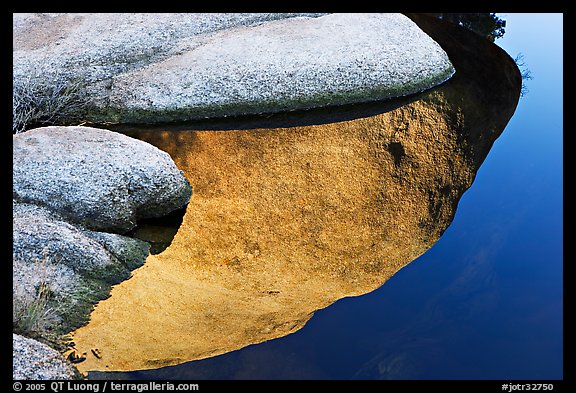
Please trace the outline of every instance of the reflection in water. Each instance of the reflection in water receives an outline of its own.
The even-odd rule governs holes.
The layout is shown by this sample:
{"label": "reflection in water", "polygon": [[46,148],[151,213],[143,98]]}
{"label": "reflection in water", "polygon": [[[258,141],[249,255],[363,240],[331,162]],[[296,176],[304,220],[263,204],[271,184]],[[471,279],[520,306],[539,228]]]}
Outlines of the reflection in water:
{"label": "reflection in water", "polygon": [[352,377],[354,379],[434,379],[438,377],[426,365],[430,363],[440,364],[449,369],[456,375],[468,375],[475,367],[476,359],[472,357],[462,358],[453,354],[453,348],[466,347],[471,344],[465,340],[476,339],[481,341],[487,332],[469,321],[492,310],[499,300],[497,277],[494,270],[494,255],[501,247],[503,239],[498,232],[490,234],[489,244],[481,248],[467,260],[459,261],[466,267],[458,278],[454,279],[434,297],[428,299],[420,312],[401,330],[390,336],[377,340],[380,344],[372,358],[358,369]]}
{"label": "reflection in water", "polygon": [[[403,106],[374,115],[334,123],[289,127],[218,131],[141,131],[132,134],[169,152],[190,181],[194,192],[180,227],[170,246],[158,255],[151,255],[144,266],[134,272],[133,278],[115,287],[110,298],[97,305],[89,324],[73,333],[77,349],[88,354],[87,360],[77,366],[83,371],[150,369],[211,357],[295,332],[307,322],[314,312],[344,297],[371,292],[433,245],[452,221],[459,198],[472,183],[475,173],[514,111],[520,93],[520,75],[512,59],[494,45],[462,29],[431,18],[412,16],[446,50],[458,72],[450,81]],[[409,370],[409,355],[394,358],[373,360],[386,376],[401,366]],[[89,355],[97,347],[101,358]],[[443,310],[429,310],[432,315]]]}
{"label": "reflection in water", "polygon": [[429,15],[433,15],[443,20],[451,22],[466,28],[493,42],[498,38],[501,38],[505,33],[506,21],[500,18],[494,13],[432,13]]}

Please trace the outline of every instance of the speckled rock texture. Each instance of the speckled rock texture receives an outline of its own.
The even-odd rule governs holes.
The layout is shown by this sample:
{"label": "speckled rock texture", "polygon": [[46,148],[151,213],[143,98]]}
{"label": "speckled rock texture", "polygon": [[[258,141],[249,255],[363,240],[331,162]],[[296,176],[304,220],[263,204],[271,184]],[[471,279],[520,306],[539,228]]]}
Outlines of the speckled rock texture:
{"label": "speckled rock texture", "polygon": [[[112,131],[86,127],[43,127],[13,135],[13,332],[32,337],[40,337],[56,347],[62,347],[61,337],[86,323],[95,304],[109,296],[111,286],[129,278],[133,269],[143,265],[150,251],[150,243],[121,234],[134,227],[141,218],[162,216],[187,205],[191,195],[190,184],[168,154],[149,144]],[[60,374],[53,374],[53,358],[44,352],[35,351],[36,345],[15,337],[24,344],[15,349],[15,377],[26,379],[57,379]],[[23,369],[27,356],[31,369]]]}
{"label": "speckled rock texture", "polygon": [[[13,251],[14,259],[26,261],[42,260],[44,258],[52,259],[57,257],[59,263],[67,266],[76,272],[84,274],[92,274],[102,279],[111,278],[118,274],[127,275],[127,270],[117,258],[112,254],[99,242],[88,235],[92,231],[86,231],[59,218],[45,208],[29,204],[13,202]],[[114,234],[105,234],[125,239],[124,242],[144,242]]]}
{"label": "speckled rock texture", "polygon": [[17,14],[13,16],[14,84],[22,83],[42,69],[42,78],[65,79],[82,79],[91,102],[85,119],[93,122],[148,123],[189,120],[236,115],[268,113],[386,99],[424,91],[449,79],[455,70],[441,47],[408,18],[400,14],[353,14]]}
{"label": "speckled rock texture", "polygon": [[15,311],[13,315],[14,326],[41,334],[48,331],[62,334],[80,326],[88,320],[88,315],[96,302],[107,297],[112,285],[129,278],[132,270],[142,265],[148,255],[149,244],[140,240],[116,234],[91,231],[69,223],[56,214],[43,207],[13,201],[13,306]]}
{"label": "speckled rock texture", "polygon": [[13,136],[13,196],[17,201],[38,204],[58,213],[70,221],[91,229],[123,233],[135,227],[138,219],[162,216],[186,205],[192,193],[190,185],[168,154],[151,145],[115,132],[89,127],[42,127]]}
{"label": "speckled rock texture", "polygon": [[60,353],[46,345],[35,340],[21,336],[17,334],[13,334],[13,379],[18,380],[54,380],[73,379],[75,376],[75,370],[70,364],[66,362]]}

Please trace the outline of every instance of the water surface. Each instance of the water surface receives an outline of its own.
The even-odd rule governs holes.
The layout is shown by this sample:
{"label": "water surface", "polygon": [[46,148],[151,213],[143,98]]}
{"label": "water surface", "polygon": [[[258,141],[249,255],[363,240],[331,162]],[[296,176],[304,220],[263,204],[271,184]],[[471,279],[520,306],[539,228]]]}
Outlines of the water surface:
{"label": "water surface", "polygon": [[[562,263],[563,259],[562,202],[562,15],[542,14],[512,15],[501,15],[507,22],[506,34],[495,42],[514,57],[521,52],[534,79],[527,81],[528,92],[521,100],[514,116],[493,147],[477,174],[473,185],[460,200],[453,222],[438,242],[422,256],[402,269],[377,290],[363,296],[342,299],[328,308],[317,311],[303,328],[285,337],[250,346],[216,357],[153,370],[124,373],[92,373],[95,378],[160,379],[559,379],[563,377],[562,367],[563,343],[562,336],[563,308]],[[547,27],[536,30],[535,25]]]}

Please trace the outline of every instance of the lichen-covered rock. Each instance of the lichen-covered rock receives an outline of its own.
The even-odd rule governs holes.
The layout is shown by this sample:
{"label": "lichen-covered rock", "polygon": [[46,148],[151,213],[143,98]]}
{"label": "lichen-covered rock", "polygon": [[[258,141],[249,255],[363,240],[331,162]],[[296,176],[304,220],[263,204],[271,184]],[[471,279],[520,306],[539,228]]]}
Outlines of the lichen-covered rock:
{"label": "lichen-covered rock", "polygon": [[42,205],[58,213],[69,221],[92,229],[123,233],[135,227],[138,219],[163,216],[187,204],[192,192],[188,182],[168,154],[151,145],[115,132],[89,127],[42,127],[13,136],[13,197],[18,201]]}
{"label": "lichen-covered rock", "polygon": [[133,269],[142,265],[149,253],[150,248],[150,244],[142,240],[116,234],[85,230],[84,234],[100,243],[125,266],[129,269]]}
{"label": "lichen-covered rock", "polygon": [[18,380],[66,380],[75,378],[76,372],[71,364],[65,361],[61,354],[47,345],[39,342],[33,339],[24,337],[17,334],[13,334],[13,379]]}
{"label": "lichen-covered rock", "polygon": [[[72,225],[44,207],[23,203],[13,202],[13,310],[13,323],[16,329],[23,332],[33,331],[42,333],[48,330],[63,333],[78,327],[87,320],[94,304],[108,296],[111,286],[129,278],[131,270],[142,265],[147,257],[149,246],[146,242],[116,234],[95,232]],[[31,307],[43,307],[35,311]]]}
{"label": "lichen-covered rock", "polygon": [[128,277],[130,271],[100,243],[87,235],[79,228],[58,218],[46,208],[24,203],[13,202],[13,253],[14,259],[32,262],[45,259],[54,260],[59,264],[64,265],[81,274],[95,277],[103,280],[120,281]]}
{"label": "lichen-covered rock", "polygon": [[333,14],[315,18],[282,20],[255,27],[213,35],[204,45],[147,67],[120,75],[112,81],[108,108],[119,120],[133,122],[168,120],[178,120],[303,109],[393,98],[426,90],[448,79],[455,72],[444,51],[409,19],[399,14]]}
{"label": "lichen-covered rock", "polygon": [[82,80],[91,102],[84,118],[89,121],[148,123],[177,121],[234,115],[266,113],[386,99],[423,91],[444,82],[452,76],[454,69],[443,49],[407,17],[400,14],[357,14],[33,14],[16,14],[13,19],[13,56],[14,86],[21,86],[42,69],[42,78],[50,80]]}

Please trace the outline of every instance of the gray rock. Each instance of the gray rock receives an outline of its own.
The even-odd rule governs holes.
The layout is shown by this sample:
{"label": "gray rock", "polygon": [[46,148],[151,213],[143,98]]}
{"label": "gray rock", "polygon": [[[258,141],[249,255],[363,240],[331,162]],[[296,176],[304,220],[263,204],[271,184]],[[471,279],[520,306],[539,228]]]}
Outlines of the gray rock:
{"label": "gray rock", "polygon": [[13,202],[13,259],[27,262],[40,264],[44,260],[66,266],[76,273],[114,282],[118,282],[128,277],[130,271],[100,243],[89,236],[82,230],[60,219],[48,210],[44,208],[29,204]]}
{"label": "gray rock", "polygon": [[41,70],[43,79],[82,79],[93,102],[85,118],[93,121],[146,122],[178,121],[210,117],[273,112],[385,99],[423,91],[445,81],[455,72],[444,50],[402,14],[62,14],[26,14],[14,16],[13,57],[14,83],[19,85]]}
{"label": "gray rock", "polygon": [[168,154],[147,143],[111,131],[87,127],[42,127],[13,136],[13,196],[15,200],[44,206],[57,213],[69,221],[84,226],[89,229],[118,232],[122,233],[133,228],[139,219],[162,216],[187,204],[191,195],[191,186]]}
{"label": "gray rock", "polygon": [[[70,326],[64,326],[63,321],[71,320],[72,312],[81,306],[77,300],[77,289],[83,286],[84,282],[82,276],[66,265],[50,262],[44,262],[24,261],[13,257],[13,294],[12,298],[13,310],[13,330],[26,335],[35,334],[41,335],[50,331],[53,332]],[[90,309],[91,304],[83,310]]]}
{"label": "gray rock", "polygon": [[[45,13],[29,14],[13,14],[13,88],[14,132],[44,124],[61,124],[87,118],[73,112],[83,112],[85,100],[106,107],[112,77],[122,73],[141,68],[199,46],[203,45],[205,37],[221,30],[256,25],[267,21],[298,16],[314,16],[318,14],[266,13],[211,13],[189,14],[156,13],[152,14],[119,13]],[[65,100],[66,110],[52,111]],[[72,94],[72,101],[63,99],[62,94]],[[45,120],[49,123],[37,123]]]}
{"label": "gray rock", "polygon": [[108,106],[110,117],[116,120],[132,122],[151,121],[155,118],[167,121],[303,109],[385,99],[416,93],[430,88],[448,79],[454,71],[444,51],[409,19],[399,14],[334,14],[316,18],[282,20],[251,28],[215,34],[202,46],[141,69],[125,73],[113,79]]}
{"label": "gray rock", "polygon": [[142,265],[149,253],[150,245],[148,242],[142,240],[116,234],[85,230],[84,234],[100,243],[103,246],[126,267],[131,270],[136,268]]}
{"label": "gray rock", "polygon": [[13,334],[13,379],[18,380],[67,380],[75,378],[76,372],[73,366],[69,363],[55,350],[46,345],[35,340],[21,336],[17,334]]}
{"label": "gray rock", "polygon": [[[47,260],[49,262],[41,262],[44,260],[25,260],[17,257],[13,253],[13,304],[19,303],[29,303],[29,299],[34,296],[40,285],[48,284],[52,293],[61,298],[70,298],[74,288],[78,285],[81,275],[68,266]],[[15,249],[19,246],[15,244]]]}
{"label": "gray rock", "polygon": [[86,322],[94,304],[107,297],[112,285],[127,279],[133,269],[143,264],[148,254],[149,245],[145,242],[115,234],[94,232],[70,224],[54,213],[43,207],[13,201],[13,326],[17,332],[43,334],[50,331],[62,334],[71,331]]}
{"label": "gray rock", "polygon": [[128,70],[140,68],[190,49],[203,45],[205,37],[219,31],[257,25],[269,21],[300,16],[317,16],[323,14],[304,13],[105,13],[14,13],[13,18],[13,43],[14,73],[20,77],[24,77],[39,69],[45,70],[47,78],[64,75],[80,75],[90,83],[108,79]]}

